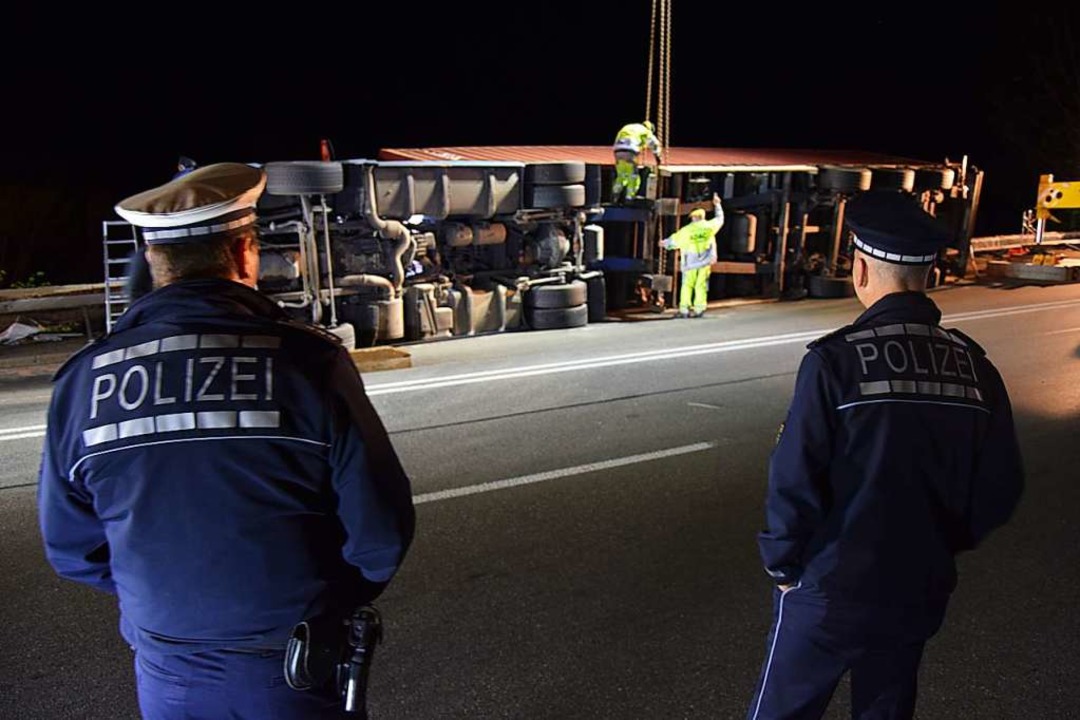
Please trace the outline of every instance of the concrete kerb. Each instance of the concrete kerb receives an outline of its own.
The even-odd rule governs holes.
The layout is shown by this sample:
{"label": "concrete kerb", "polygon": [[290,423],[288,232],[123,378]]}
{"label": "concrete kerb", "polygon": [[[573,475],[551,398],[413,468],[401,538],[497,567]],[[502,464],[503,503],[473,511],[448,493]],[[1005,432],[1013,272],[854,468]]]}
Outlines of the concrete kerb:
{"label": "concrete kerb", "polygon": [[51,377],[69,358],[87,344],[85,337],[48,342],[42,341],[36,342],[32,341],[10,346],[0,346],[0,379],[9,380],[43,378]]}

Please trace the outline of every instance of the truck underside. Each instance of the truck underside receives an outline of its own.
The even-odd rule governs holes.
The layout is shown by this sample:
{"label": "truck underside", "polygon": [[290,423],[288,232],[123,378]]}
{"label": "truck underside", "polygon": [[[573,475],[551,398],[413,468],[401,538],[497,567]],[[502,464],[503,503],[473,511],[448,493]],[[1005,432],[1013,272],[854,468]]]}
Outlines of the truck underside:
{"label": "truck underside", "polygon": [[954,232],[953,248],[939,256],[934,281],[965,274],[983,173],[962,163],[935,163],[861,153],[671,148],[662,167],[646,163],[639,196],[615,205],[610,199],[614,171],[610,148],[564,147],[560,148],[467,148],[384,150],[376,160],[266,162],[267,189],[259,203],[262,267],[259,286],[296,317],[324,326],[357,347],[496,332],[579,327],[620,312],[661,311],[679,285],[678,260],[673,251],[660,250],[657,240],[674,232],[695,206],[711,210],[713,193],[721,196],[727,220],[717,239],[719,255],[710,279],[709,299],[833,297],[850,296],[850,237],[843,230],[844,206],[852,195],[873,188],[913,194]]}

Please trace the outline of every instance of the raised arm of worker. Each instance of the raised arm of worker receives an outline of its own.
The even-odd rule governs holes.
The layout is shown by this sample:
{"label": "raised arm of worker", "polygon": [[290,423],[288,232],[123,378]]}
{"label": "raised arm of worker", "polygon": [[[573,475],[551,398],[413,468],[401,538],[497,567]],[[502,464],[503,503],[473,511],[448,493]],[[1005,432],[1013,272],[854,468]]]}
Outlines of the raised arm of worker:
{"label": "raised arm of worker", "polygon": [[765,512],[767,525],[758,535],[759,550],[766,571],[779,586],[790,586],[799,580],[803,569],[803,555],[810,540],[828,511],[828,479],[834,441],[835,425],[833,410],[836,404],[827,361],[816,351],[811,348],[800,363],[793,399],[770,459]]}
{"label": "raised arm of worker", "polygon": [[709,222],[713,224],[715,231],[719,231],[724,226],[725,217],[720,196],[714,192],[712,200],[714,209],[714,217]]}
{"label": "raised arm of worker", "polygon": [[341,349],[329,384],[333,395],[330,406],[334,416],[335,435],[330,454],[333,486],[338,496],[337,512],[346,534],[342,550],[344,560],[360,570],[366,583],[363,601],[371,601],[381,593],[400,567],[413,538],[415,521],[410,482],[391,443],[385,427],[365,392],[357,370],[347,352]]}
{"label": "raised arm of worker", "polygon": [[710,222],[712,223],[713,233],[709,250],[710,264],[715,263],[718,259],[718,252],[716,238],[717,233],[722,229],[725,221],[725,217],[722,205],[721,199],[718,194],[714,193],[713,198],[714,216]]}
{"label": "raised arm of worker", "polygon": [[714,217],[710,219],[703,221],[708,227],[712,234],[706,256],[703,262],[707,264],[715,263],[718,259],[718,253],[716,239],[717,233],[722,229],[725,218],[721,200],[718,194],[714,193],[713,197]]}

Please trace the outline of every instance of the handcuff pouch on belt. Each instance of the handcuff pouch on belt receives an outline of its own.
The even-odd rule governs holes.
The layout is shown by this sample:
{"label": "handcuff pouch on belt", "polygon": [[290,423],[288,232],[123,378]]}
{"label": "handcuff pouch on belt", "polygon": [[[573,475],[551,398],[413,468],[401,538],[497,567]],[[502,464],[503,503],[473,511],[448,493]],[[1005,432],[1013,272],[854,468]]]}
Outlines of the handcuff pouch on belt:
{"label": "handcuff pouch on belt", "polygon": [[360,720],[367,720],[366,704],[368,676],[376,645],[382,641],[382,621],[378,609],[371,604],[357,607],[347,618],[333,613],[300,623],[294,627],[286,647],[284,672],[287,685],[296,690],[331,687],[341,699],[345,713],[359,715]]}
{"label": "handcuff pouch on belt", "polygon": [[293,690],[307,690],[313,688],[327,686],[336,679],[339,665],[347,658],[348,618],[334,614],[317,617],[300,623],[294,626],[286,647],[285,660],[285,680]]}

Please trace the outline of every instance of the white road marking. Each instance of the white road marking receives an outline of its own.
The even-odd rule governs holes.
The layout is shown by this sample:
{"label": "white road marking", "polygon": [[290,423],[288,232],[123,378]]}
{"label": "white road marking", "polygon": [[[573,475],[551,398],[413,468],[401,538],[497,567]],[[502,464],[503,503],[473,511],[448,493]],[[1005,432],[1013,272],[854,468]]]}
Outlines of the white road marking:
{"label": "white road marking", "polygon": [[34,425],[30,426],[0,429],[0,442],[7,440],[14,440],[43,437],[45,434],[46,425]]}
{"label": "white road marking", "polygon": [[1054,335],[1071,333],[1080,332],[1080,327],[1075,327],[1077,328],[1072,328],[1054,331],[1049,331],[1041,334],[1046,335]]}
{"label": "white road marking", "polygon": [[45,430],[47,426],[43,424],[37,425],[9,428],[0,429],[0,436],[12,433],[18,433],[41,430]]}
{"label": "white road marking", "polygon": [[537,483],[640,463],[707,450],[717,446],[712,442],[702,442],[689,445],[576,466],[457,488],[415,495],[413,499],[415,504],[430,502],[488,492]]}
{"label": "white road marking", "polygon": [[[657,360],[677,360],[689,357],[741,350],[754,349],[810,341],[835,330],[837,328],[823,328],[804,332],[744,339],[610,356],[520,367],[377,384],[368,386],[368,395],[372,396],[434,389],[493,381],[538,376],[580,370],[601,368]],[[1080,305],[1080,300],[1069,300],[1021,306],[999,310],[986,310],[942,316],[942,324],[993,318]]]}
{"label": "white road marking", "polygon": [[810,341],[821,335],[826,331],[808,332],[731,341],[671,349],[648,351],[631,354],[545,364],[509,369],[487,371],[372,385],[368,389],[369,396],[418,391],[498,380],[514,379],[588,369],[601,368],[643,362],[660,359],[681,359],[687,357]]}
{"label": "white road marking", "polygon": [[[768,347],[810,341],[835,330],[835,327],[795,333],[641,352],[507,369],[485,371],[370,385],[366,390],[369,396],[412,392],[493,381],[545,375],[576,370],[593,369],[660,359],[676,360],[694,356]],[[942,316],[942,324],[949,324],[1079,306],[1080,300],[1065,300],[993,310],[976,311]],[[27,426],[0,430],[0,441],[42,437],[44,426]],[[1074,330],[1061,330],[1043,334],[1066,333]]]}
{"label": "white road marking", "polygon": [[692,402],[688,402],[687,405],[690,406],[704,408],[706,409],[719,410],[723,409],[719,406],[704,403]]}
{"label": "white road marking", "polygon": [[8,434],[0,435],[0,442],[4,441],[45,437],[45,431],[40,431],[38,432],[30,432],[18,434]]}
{"label": "white road marking", "polygon": [[1006,308],[978,311],[942,316],[942,324],[971,320],[1001,317],[1053,309],[1058,309],[1078,305],[1080,301],[1076,300],[1068,300],[1066,301],[1058,301]]}

